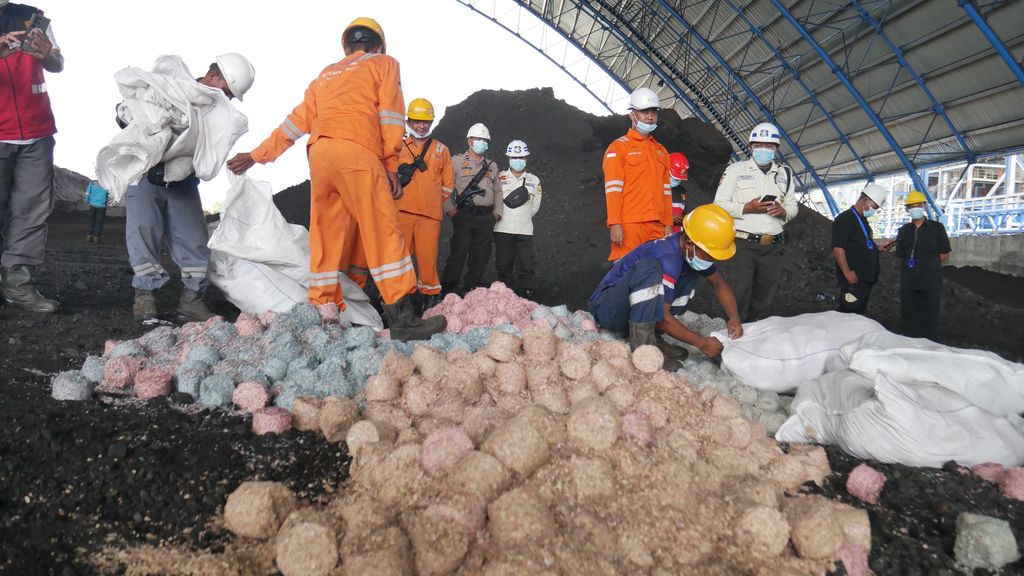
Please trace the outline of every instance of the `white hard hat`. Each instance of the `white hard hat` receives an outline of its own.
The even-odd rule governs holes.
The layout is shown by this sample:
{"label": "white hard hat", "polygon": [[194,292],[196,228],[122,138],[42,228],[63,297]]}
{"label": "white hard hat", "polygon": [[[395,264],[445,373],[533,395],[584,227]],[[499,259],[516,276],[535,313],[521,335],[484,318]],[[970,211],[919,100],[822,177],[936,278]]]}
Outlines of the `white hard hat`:
{"label": "white hard hat", "polygon": [[758,124],[751,132],[748,142],[752,143],[756,142],[763,143],[773,143],[779,146],[780,140],[779,129],[773,124],[767,122]]}
{"label": "white hard hat", "polygon": [[876,184],[868,184],[861,193],[867,196],[876,204],[881,207],[889,195],[889,191],[883,187]]}
{"label": "white hard hat", "polygon": [[255,71],[251,63],[243,56],[237,53],[228,53],[216,57],[215,61],[232,94],[240,101],[243,101],[243,96],[251,87],[254,81]]}
{"label": "white hard hat", "polygon": [[506,151],[506,156],[511,157],[525,157],[530,155],[528,146],[523,140],[513,140],[508,145]]}
{"label": "white hard hat", "polygon": [[630,110],[644,110],[654,108],[660,108],[660,101],[658,96],[651,88],[641,87],[634,90],[630,96]]}
{"label": "white hard hat", "polygon": [[467,138],[479,138],[483,139],[490,140],[490,135],[489,130],[483,123],[477,123],[470,127],[467,134]]}

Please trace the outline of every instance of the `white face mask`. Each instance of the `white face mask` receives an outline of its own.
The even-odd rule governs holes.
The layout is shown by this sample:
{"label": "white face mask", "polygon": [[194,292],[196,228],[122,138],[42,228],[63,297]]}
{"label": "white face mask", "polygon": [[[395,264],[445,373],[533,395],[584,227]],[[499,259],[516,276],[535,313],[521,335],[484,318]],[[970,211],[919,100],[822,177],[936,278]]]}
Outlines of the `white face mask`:
{"label": "white face mask", "polygon": [[670,176],[670,187],[674,188],[678,186],[681,182],[681,180]]}
{"label": "white face mask", "polygon": [[473,151],[479,155],[483,155],[488,149],[489,143],[485,140],[478,139],[473,141],[472,146]]}
{"label": "white face mask", "polygon": [[925,209],[921,207],[910,208],[908,211],[907,209],[908,214],[912,220],[919,220],[925,218]]}
{"label": "white face mask", "polygon": [[522,158],[510,158],[509,162],[511,170],[518,172],[525,170],[526,164],[526,159]]}
{"label": "white face mask", "polygon": [[422,133],[418,132],[414,129],[413,129],[411,125],[407,125],[408,132],[413,138],[417,139],[422,140],[427,138],[429,134],[429,129]]}

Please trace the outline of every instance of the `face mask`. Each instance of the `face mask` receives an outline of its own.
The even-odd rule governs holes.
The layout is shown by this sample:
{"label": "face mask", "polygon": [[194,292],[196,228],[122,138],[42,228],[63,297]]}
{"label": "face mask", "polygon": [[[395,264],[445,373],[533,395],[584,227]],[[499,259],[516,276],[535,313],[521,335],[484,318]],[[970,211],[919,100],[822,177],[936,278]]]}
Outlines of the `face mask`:
{"label": "face mask", "polygon": [[417,139],[421,140],[426,139],[429,133],[429,129],[422,133],[415,131],[411,126],[407,126],[410,135]]}
{"label": "face mask", "polygon": [[869,218],[874,216],[877,212],[877,210],[873,208],[869,208],[865,210],[864,209],[863,215],[865,218]]}
{"label": "face mask", "polygon": [[775,157],[775,151],[770,149],[760,148],[755,148],[752,153],[755,163],[762,166],[770,165],[773,161]]}
{"label": "face mask", "polygon": [[646,136],[653,132],[657,127],[657,123],[648,123],[637,121],[636,124],[636,130],[642,134]]}
{"label": "face mask", "polygon": [[687,262],[690,267],[694,270],[700,272],[709,269],[713,264],[713,262],[706,261],[702,259],[696,255],[696,251],[694,249],[694,255],[691,257],[687,257]]}
{"label": "face mask", "polygon": [[925,218],[925,209],[922,207],[917,207],[907,210],[908,214],[912,220],[917,220]]}
{"label": "face mask", "polygon": [[522,158],[511,158],[509,162],[510,163],[510,167],[513,171],[520,172],[524,170],[526,166],[526,160]]}
{"label": "face mask", "polygon": [[682,181],[673,177],[670,177],[670,187],[674,188],[678,186],[681,182]]}
{"label": "face mask", "polygon": [[475,153],[482,155],[488,150],[489,143],[484,140],[474,140],[472,144],[472,148]]}

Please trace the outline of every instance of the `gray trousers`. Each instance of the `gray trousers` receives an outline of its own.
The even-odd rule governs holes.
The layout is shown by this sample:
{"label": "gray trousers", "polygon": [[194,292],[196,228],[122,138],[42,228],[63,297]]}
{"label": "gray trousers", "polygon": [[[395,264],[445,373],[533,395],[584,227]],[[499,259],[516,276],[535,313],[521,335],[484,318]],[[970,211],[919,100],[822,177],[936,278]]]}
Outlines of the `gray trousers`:
{"label": "gray trousers", "polygon": [[209,235],[196,180],[174,183],[168,187],[156,186],[143,177],[137,185],[128,187],[125,198],[126,216],[126,240],[130,261],[134,274],[132,284],[135,289],[152,290],[160,288],[171,278],[160,262],[162,240],[166,238],[172,260],[180,267],[183,285],[189,290],[202,293],[207,287],[206,275],[210,256],[208,245]]}
{"label": "gray trousers", "polygon": [[783,272],[783,251],[781,243],[764,246],[741,239],[736,239],[737,252],[730,263],[728,279],[736,297],[742,322],[751,322],[760,320],[772,315],[774,299],[778,290],[780,278]]}
{"label": "gray trousers", "polygon": [[27,145],[0,143],[0,246],[2,253],[0,264],[5,268],[22,265],[36,266],[43,263],[47,236],[47,220],[51,213],[54,201],[53,178],[54,171],[53,162],[54,137],[50,136]]}

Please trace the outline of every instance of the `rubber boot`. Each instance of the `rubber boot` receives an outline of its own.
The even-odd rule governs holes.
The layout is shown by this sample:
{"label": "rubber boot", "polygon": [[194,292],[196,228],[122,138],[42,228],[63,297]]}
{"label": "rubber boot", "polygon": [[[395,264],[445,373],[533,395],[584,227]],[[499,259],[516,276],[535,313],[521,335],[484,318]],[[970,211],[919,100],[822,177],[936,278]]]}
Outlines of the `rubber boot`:
{"label": "rubber boot", "polygon": [[444,316],[436,316],[424,319],[415,315],[410,295],[406,295],[392,305],[384,304],[384,311],[393,339],[402,341],[427,340],[431,336],[444,330],[447,326],[447,322]]}
{"label": "rubber boot", "polygon": [[[634,350],[643,345],[651,345],[659,348],[658,343],[660,339],[656,335],[656,323],[647,323],[629,322],[629,339],[630,349]],[[665,356],[663,362],[663,369],[667,371],[675,371],[682,368],[682,364],[680,360]]]}
{"label": "rubber boot", "polygon": [[686,349],[669,343],[662,338],[662,333],[656,331],[656,344],[666,358],[671,358],[683,362],[688,358],[689,351]]}
{"label": "rubber boot", "polygon": [[424,298],[423,309],[424,311],[428,310],[436,306],[442,302],[443,298],[442,294],[438,293],[439,294],[425,295],[422,297]]}
{"label": "rubber boot", "polygon": [[176,316],[180,319],[187,322],[199,322],[207,320],[214,316],[205,303],[203,299],[203,294],[184,289],[182,293],[176,312]]}
{"label": "rubber boot", "polygon": [[154,295],[152,291],[146,290],[136,289],[132,309],[134,321],[141,322],[157,318],[157,312]]}
{"label": "rubber boot", "polygon": [[59,309],[60,305],[57,301],[45,298],[34,287],[32,276],[33,271],[32,267],[25,265],[18,265],[3,269],[2,278],[2,296],[5,303],[16,308],[32,312],[43,313],[53,313]]}

